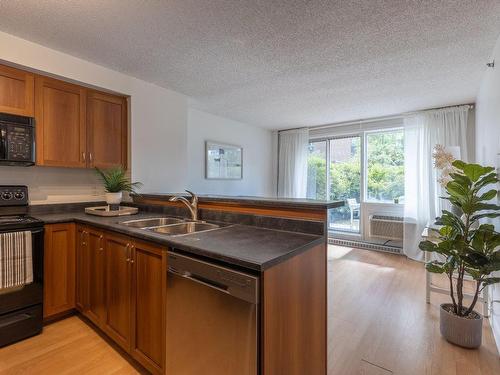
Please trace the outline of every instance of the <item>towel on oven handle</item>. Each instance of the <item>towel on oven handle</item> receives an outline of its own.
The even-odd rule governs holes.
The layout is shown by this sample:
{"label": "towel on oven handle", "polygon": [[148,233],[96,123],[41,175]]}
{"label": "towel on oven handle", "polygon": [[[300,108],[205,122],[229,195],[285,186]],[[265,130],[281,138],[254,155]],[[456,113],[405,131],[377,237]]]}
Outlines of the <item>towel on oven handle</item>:
{"label": "towel on oven handle", "polygon": [[32,240],[30,231],[20,231],[16,232],[0,233],[0,290],[23,286],[33,282]]}

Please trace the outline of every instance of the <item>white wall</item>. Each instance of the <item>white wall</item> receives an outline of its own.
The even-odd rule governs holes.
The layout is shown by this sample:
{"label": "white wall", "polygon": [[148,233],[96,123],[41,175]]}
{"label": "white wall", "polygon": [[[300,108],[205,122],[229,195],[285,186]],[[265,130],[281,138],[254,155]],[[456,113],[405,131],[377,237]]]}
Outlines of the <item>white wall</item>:
{"label": "white wall", "polygon": [[[476,161],[481,164],[493,166],[497,167],[500,174],[500,38],[493,53],[492,59],[496,60],[497,66],[493,69],[487,68],[483,77],[476,103]],[[490,320],[498,347],[500,352],[500,303],[496,302],[492,304],[492,312]],[[490,288],[490,295],[493,300],[500,301],[500,285],[497,284]],[[494,223],[497,231],[500,231],[500,219],[496,219]],[[497,199],[500,205],[500,196]],[[499,271],[496,276],[500,276]]]}
{"label": "white wall", "polygon": [[[243,144],[250,154],[246,161],[250,161],[254,157],[254,162],[244,163],[248,173],[242,183],[217,183],[204,186],[204,181],[197,179],[190,169],[198,168],[201,149],[194,146],[200,138],[197,132],[191,133],[195,139],[188,144],[188,116],[189,98],[178,93],[49,48],[0,32],[0,61],[91,86],[130,95],[130,120],[131,128],[130,161],[132,180],[144,182],[143,192],[163,192],[182,191],[190,184],[195,191],[259,195],[269,193],[268,184],[272,184],[264,157],[271,159],[270,145],[271,133],[264,130],[225,119],[212,117],[199,111],[193,117],[193,126],[209,135],[229,135],[225,139]],[[86,195],[88,199],[97,199],[100,192],[92,173],[84,170],[73,170],[61,168],[29,168],[24,171],[9,167],[0,167],[0,183],[20,182],[28,185],[33,192],[36,187],[38,192],[33,197],[33,203],[43,203],[54,200],[63,201],[82,200]],[[260,142],[261,156],[254,156],[252,141]],[[194,152],[195,156],[188,156],[189,152]],[[40,180],[44,181],[42,185],[38,185]],[[262,168],[262,174],[256,170]],[[231,129],[233,125],[238,131]]]}
{"label": "white wall", "polygon": [[[189,188],[195,191],[206,194],[233,195],[252,195],[269,196],[274,195],[273,172],[273,156],[272,131],[248,125],[193,109],[188,110],[188,144]],[[205,180],[205,144],[206,140],[241,146],[243,150],[243,180]]]}

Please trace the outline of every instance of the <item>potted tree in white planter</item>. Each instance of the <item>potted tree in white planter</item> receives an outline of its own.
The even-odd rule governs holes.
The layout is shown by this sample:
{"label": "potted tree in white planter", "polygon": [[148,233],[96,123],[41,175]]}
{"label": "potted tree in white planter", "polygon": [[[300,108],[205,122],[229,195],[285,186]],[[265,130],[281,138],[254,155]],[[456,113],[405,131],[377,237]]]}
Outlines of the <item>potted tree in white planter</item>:
{"label": "potted tree in white planter", "polygon": [[111,206],[118,205],[121,203],[123,195],[122,194],[123,192],[136,193],[136,189],[141,187],[143,183],[137,182],[132,183],[126,175],[126,171],[120,167],[116,167],[103,171],[96,167],[96,170],[102,181],[106,192],[105,195],[106,199],[106,203]]}
{"label": "potted tree in white planter", "polygon": [[[492,277],[490,273],[500,270],[500,235],[491,224],[479,224],[479,220],[485,218],[498,219],[500,215],[500,206],[489,202],[497,196],[498,192],[493,186],[499,182],[493,167],[484,167],[477,164],[468,164],[456,159],[452,164],[453,168],[445,185],[448,196],[442,198],[448,200],[454,207],[453,212],[443,210],[441,216],[436,219],[436,225],[442,226],[438,231],[438,241],[434,242],[427,240],[420,243],[419,248],[424,251],[432,252],[442,255],[441,260],[432,261],[426,264],[426,269],[430,272],[447,275],[449,282],[451,303],[442,304],[440,310],[440,332],[448,341],[463,347],[476,348],[481,345],[482,335],[482,316],[474,310],[479,295],[486,286],[500,282],[500,277]],[[464,304],[464,278],[468,274],[474,281],[474,292],[472,301],[468,306]]]}

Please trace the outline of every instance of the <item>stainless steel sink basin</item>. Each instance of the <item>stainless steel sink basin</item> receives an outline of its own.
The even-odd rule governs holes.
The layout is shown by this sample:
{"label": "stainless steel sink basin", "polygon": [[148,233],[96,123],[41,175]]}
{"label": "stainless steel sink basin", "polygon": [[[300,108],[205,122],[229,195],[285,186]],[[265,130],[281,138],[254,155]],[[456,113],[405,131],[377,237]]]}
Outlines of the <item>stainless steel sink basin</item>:
{"label": "stainless steel sink basin", "polygon": [[185,222],[181,219],[170,217],[157,217],[159,218],[138,219],[125,221],[120,224],[130,227],[137,228],[159,227],[160,226],[182,223]]}
{"label": "stainless steel sink basin", "polygon": [[184,223],[169,225],[147,228],[149,230],[154,232],[173,236],[205,231],[220,228],[220,226],[216,224],[197,222],[184,222]]}

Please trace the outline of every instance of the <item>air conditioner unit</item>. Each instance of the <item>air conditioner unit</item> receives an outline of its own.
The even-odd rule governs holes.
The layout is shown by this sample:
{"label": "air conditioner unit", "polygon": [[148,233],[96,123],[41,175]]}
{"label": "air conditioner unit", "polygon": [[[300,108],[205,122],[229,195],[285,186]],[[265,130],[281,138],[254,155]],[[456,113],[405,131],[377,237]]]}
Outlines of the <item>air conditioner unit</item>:
{"label": "air conditioner unit", "polygon": [[403,217],[382,215],[379,214],[369,215],[369,233],[370,237],[385,239],[390,240],[403,240],[403,231],[404,221]]}

